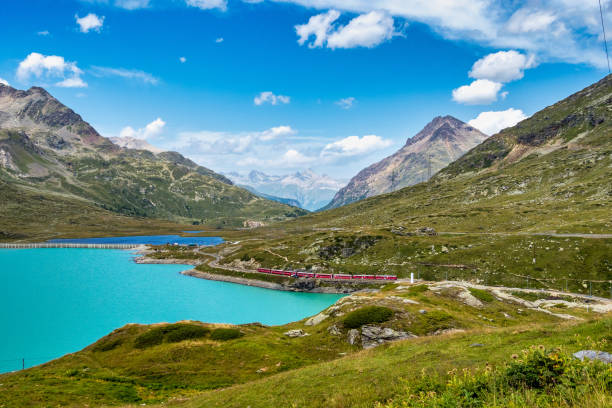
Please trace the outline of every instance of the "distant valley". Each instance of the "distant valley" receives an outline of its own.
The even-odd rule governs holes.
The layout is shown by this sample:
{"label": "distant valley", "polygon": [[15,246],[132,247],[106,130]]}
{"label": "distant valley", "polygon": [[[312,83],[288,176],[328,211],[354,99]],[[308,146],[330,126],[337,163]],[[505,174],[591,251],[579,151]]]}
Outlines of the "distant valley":
{"label": "distant valley", "polygon": [[300,207],[311,211],[315,211],[327,205],[334,196],[338,190],[342,188],[346,183],[341,180],[337,180],[325,175],[316,174],[311,168],[306,170],[286,175],[269,175],[262,172],[253,170],[248,175],[243,175],[236,172],[227,173],[226,176],[230,179],[237,185],[247,187],[272,199],[276,198],[293,200],[298,203]]}

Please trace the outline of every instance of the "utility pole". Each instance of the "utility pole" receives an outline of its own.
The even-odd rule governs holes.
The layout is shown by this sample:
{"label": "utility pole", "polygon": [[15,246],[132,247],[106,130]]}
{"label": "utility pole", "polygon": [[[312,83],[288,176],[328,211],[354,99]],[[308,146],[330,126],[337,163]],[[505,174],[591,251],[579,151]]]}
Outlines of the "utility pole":
{"label": "utility pole", "polygon": [[26,359],[22,358],[22,370],[26,369],[25,368],[25,360]]}

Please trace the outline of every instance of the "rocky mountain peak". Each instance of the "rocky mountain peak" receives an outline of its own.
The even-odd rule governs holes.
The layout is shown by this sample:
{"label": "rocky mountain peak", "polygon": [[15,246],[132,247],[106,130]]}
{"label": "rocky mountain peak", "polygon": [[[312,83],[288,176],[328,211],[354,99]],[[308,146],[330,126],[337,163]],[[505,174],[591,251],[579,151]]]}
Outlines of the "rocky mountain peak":
{"label": "rocky mountain peak", "polygon": [[420,132],[408,139],[404,147],[392,155],[364,169],[351,179],[347,186],[341,189],[330,203],[325,208],[333,208],[372,196],[390,192],[424,181],[430,176],[458,158],[466,152],[486,139],[488,136],[450,115],[434,117]]}

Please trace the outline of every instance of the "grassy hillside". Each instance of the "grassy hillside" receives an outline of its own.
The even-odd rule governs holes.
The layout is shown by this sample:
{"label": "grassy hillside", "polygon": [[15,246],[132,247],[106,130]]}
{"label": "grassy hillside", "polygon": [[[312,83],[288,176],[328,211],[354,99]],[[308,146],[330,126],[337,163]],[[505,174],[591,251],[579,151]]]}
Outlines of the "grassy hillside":
{"label": "grassy hillside", "polygon": [[[278,327],[267,327],[256,324],[233,326],[185,322],[179,324],[129,325],[117,330],[85,349],[41,366],[11,374],[0,375],[0,407],[44,406],[89,406],[155,403],[172,400],[176,403],[189,399],[185,406],[248,406],[256,407],[289,406],[317,407],[369,406],[401,394],[404,378],[416,377],[423,368],[444,376],[449,369],[481,366],[487,361],[495,365],[507,360],[508,356],[532,344],[564,345],[572,352],[584,347],[583,343],[609,337],[612,321],[608,319],[599,320],[599,313],[587,312],[580,299],[567,297],[538,306],[534,303],[527,303],[511,291],[501,292],[497,289],[432,284],[426,285],[400,286],[391,284],[379,291],[353,295],[345,298],[323,312],[329,317],[314,325],[307,325],[306,320]],[[383,345],[373,351],[360,351],[366,340],[347,342],[349,330],[365,324],[412,333],[418,337],[389,346]],[[302,330],[307,336],[291,338],[284,333],[290,330]],[[386,312],[373,317],[371,312],[361,313],[374,307]],[[197,396],[208,389],[217,391]],[[481,347],[468,347],[474,343],[482,343]],[[580,319],[567,320],[567,314]],[[548,300],[556,297],[544,294]]]}

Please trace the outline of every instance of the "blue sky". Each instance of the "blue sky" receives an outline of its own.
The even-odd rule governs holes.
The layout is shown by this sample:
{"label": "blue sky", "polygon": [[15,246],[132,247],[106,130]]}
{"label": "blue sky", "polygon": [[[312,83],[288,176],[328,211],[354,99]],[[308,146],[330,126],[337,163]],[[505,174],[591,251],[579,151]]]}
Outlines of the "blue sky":
{"label": "blue sky", "polygon": [[[489,133],[511,124],[607,75],[597,0],[521,1],[463,0],[308,0],[248,1],[240,0],[10,0],[3,2],[0,20],[0,79],[21,90],[39,84],[84,117],[104,136],[130,136],[146,139],[150,144],[177,151],[216,171],[246,172],[254,168],[274,175],[307,168],[339,178],[349,178],[362,168],[397,150],[435,116],[451,114]],[[605,22],[612,32],[612,0],[603,0]]]}

